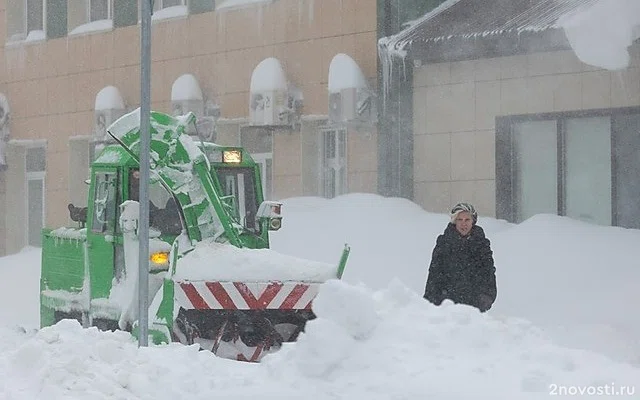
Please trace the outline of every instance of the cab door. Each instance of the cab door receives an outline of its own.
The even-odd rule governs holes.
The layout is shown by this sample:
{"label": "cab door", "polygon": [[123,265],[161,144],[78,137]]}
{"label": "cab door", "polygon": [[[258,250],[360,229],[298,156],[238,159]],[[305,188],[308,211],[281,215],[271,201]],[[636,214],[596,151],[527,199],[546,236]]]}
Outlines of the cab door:
{"label": "cab door", "polygon": [[89,204],[90,215],[88,215],[87,234],[87,240],[89,248],[88,256],[89,260],[91,299],[108,297],[111,287],[112,280],[116,274],[115,262],[116,258],[116,250],[119,240],[118,206],[121,202],[120,177],[117,169],[104,169],[95,171],[94,181],[90,195]]}

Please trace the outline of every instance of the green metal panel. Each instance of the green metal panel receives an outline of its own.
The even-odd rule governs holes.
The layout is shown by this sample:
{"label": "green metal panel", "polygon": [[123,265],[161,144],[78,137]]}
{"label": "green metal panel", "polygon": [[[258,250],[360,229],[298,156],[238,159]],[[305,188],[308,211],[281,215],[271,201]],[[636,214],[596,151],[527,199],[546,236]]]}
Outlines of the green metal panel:
{"label": "green metal panel", "polygon": [[133,158],[129,152],[121,146],[117,144],[113,144],[105,147],[98,155],[92,165],[94,167],[114,167],[137,166],[138,164],[137,160]]}
{"label": "green metal panel", "polygon": [[85,273],[84,268],[84,239],[61,238],[51,234],[51,229],[44,229],[43,234],[42,259],[42,269],[41,276],[42,290],[64,290],[72,292],[79,292],[82,290],[84,277]]}
{"label": "green metal panel", "polygon": [[40,310],[40,326],[41,328],[53,325],[55,324],[55,321],[54,310],[48,307],[44,306],[41,305]]}

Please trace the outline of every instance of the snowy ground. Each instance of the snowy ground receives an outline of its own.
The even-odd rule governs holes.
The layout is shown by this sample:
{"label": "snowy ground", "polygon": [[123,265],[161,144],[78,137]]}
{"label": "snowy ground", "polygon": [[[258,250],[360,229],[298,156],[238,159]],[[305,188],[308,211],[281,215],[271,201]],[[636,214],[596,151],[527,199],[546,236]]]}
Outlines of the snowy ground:
{"label": "snowy ground", "polygon": [[[0,331],[4,340],[0,346],[0,399],[209,399],[213,398],[318,399],[535,399],[565,394],[569,397],[638,398],[640,391],[640,324],[635,307],[640,303],[638,257],[631,251],[640,241],[640,231],[588,225],[562,217],[541,215],[518,225],[481,217],[479,221],[492,241],[498,276],[498,299],[492,311],[484,315],[468,307],[449,304],[435,308],[421,298],[432,247],[447,222],[448,216],[428,213],[407,200],[367,194],[353,194],[330,200],[315,198],[286,199],[284,207],[284,228],[273,235],[273,248],[281,253],[336,264],[345,241],[353,248],[343,282],[335,281],[325,284],[313,306],[319,318],[307,325],[307,331],[298,342],[287,346],[258,365],[220,359],[207,352],[178,344],[140,349],[127,333],[103,333],[68,322],[38,331],[39,249],[32,249],[0,259],[0,271],[5,278],[0,283]],[[26,334],[15,327],[28,327]]]}

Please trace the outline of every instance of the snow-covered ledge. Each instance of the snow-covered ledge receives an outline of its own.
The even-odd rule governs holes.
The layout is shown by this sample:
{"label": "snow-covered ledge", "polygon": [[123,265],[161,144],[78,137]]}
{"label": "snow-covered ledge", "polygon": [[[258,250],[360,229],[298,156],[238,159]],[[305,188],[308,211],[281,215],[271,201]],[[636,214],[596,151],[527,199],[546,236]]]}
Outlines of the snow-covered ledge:
{"label": "snow-covered ledge", "polygon": [[46,40],[46,34],[44,30],[32,30],[25,35],[24,33],[15,35],[13,35],[7,40],[6,45],[9,47],[25,44],[39,43]]}
{"label": "snow-covered ledge", "polygon": [[164,8],[160,10],[153,12],[152,17],[152,22],[156,22],[179,18],[186,18],[188,15],[188,7],[185,5],[179,5],[177,6],[173,6]]}
{"label": "snow-covered ledge", "polygon": [[94,21],[80,25],[72,30],[68,35],[69,37],[78,36],[89,34],[99,33],[106,32],[113,30],[113,19],[106,19]]}
{"label": "snow-covered ledge", "polygon": [[259,4],[269,4],[273,2],[273,0],[223,0],[218,4],[216,4],[215,9],[217,11],[224,11],[232,9],[236,9],[240,8],[247,7]]}

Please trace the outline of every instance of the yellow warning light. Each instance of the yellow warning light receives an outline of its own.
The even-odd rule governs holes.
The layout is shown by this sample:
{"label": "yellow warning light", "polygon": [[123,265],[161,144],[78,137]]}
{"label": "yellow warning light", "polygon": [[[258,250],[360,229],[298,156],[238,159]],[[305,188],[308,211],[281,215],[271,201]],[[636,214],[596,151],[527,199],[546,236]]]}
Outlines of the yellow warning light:
{"label": "yellow warning light", "polygon": [[241,163],[242,161],[242,152],[239,150],[227,150],[223,151],[223,162],[226,163]]}
{"label": "yellow warning light", "polygon": [[169,253],[165,252],[157,252],[150,255],[150,261],[156,264],[167,264],[169,259]]}

